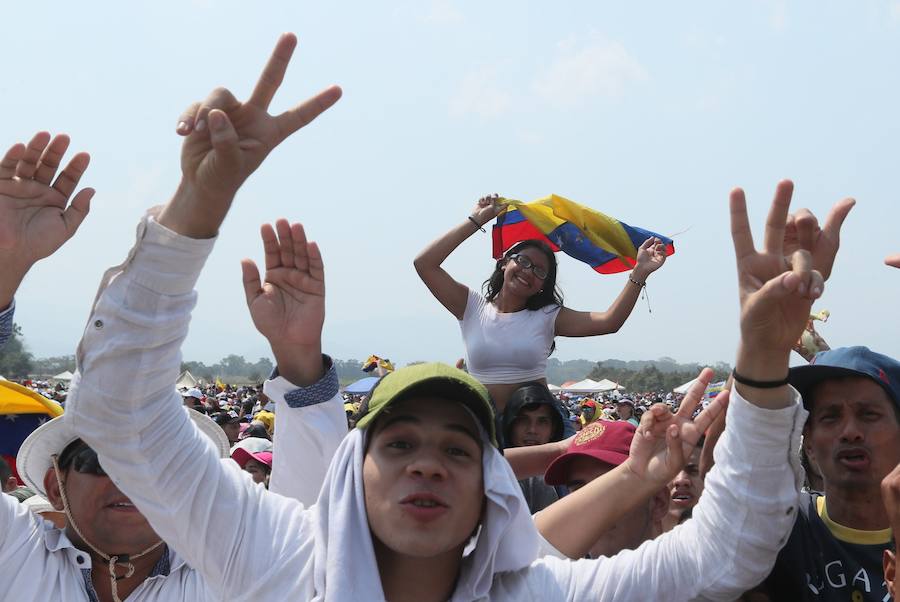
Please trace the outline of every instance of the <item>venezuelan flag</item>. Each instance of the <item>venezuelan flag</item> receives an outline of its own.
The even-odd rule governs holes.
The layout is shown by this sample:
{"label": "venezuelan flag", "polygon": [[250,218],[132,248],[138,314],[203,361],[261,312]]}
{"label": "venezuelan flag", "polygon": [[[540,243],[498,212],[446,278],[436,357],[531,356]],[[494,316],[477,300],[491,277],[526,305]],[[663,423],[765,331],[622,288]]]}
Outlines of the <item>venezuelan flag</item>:
{"label": "venezuelan flag", "polygon": [[518,242],[529,239],[540,239],[549,244],[554,251],[563,251],[568,255],[591,266],[594,270],[602,274],[612,274],[630,270],[635,264],[637,250],[648,238],[657,237],[665,244],[667,257],[675,252],[673,241],[669,238],[645,229],[630,226],[602,213],[557,195],[552,195],[530,203],[509,199],[499,199],[500,203],[506,206],[506,211],[499,215],[493,229],[493,258],[498,259],[511,247]]}
{"label": "venezuelan flag", "polygon": [[56,403],[25,387],[9,381],[0,381],[0,454],[9,464],[13,470],[14,475],[18,478],[15,462],[15,458],[22,443],[28,435],[46,421],[63,413],[62,408]]}

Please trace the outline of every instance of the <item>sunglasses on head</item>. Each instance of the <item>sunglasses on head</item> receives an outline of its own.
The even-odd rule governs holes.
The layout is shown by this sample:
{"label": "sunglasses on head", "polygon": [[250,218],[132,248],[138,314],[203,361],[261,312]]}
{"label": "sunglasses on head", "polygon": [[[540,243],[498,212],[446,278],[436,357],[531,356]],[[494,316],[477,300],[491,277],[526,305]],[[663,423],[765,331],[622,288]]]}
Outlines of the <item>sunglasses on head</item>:
{"label": "sunglasses on head", "polygon": [[69,444],[57,458],[57,463],[60,469],[65,469],[71,466],[77,473],[99,476],[107,476],[100,463],[96,452],[84,442],[79,439]]}
{"label": "sunglasses on head", "polygon": [[548,272],[546,269],[536,265],[534,263],[527,255],[516,253],[509,256],[510,259],[514,260],[516,264],[525,270],[531,270],[538,279],[543,280],[547,278]]}

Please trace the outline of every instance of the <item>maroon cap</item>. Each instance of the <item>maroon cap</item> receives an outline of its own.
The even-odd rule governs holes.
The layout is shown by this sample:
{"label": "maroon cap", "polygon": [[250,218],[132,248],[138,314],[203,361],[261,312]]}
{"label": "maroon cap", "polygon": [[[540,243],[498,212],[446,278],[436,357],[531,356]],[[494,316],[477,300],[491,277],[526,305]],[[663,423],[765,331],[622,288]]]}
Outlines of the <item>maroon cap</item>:
{"label": "maroon cap", "polygon": [[577,457],[589,457],[614,466],[618,466],[628,458],[632,440],[636,430],[634,425],[626,421],[614,421],[598,420],[587,425],[576,435],[566,452],[554,460],[548,467],[544,476],[545,482],[550,485],[562,485],[566,483],[570,464]]}

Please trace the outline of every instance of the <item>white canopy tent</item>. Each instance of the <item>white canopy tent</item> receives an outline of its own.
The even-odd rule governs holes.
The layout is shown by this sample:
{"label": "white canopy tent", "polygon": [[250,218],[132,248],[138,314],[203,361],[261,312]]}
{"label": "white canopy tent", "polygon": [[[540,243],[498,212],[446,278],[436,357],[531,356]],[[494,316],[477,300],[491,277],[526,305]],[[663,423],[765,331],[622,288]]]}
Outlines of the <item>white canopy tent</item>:
{"label": "white canopy tent", "polygon": [[562,391],[561,387],[557,386],[553,384],[548,384],[548,389],[552,392]]}
{"label": "white canopy tent", "polygon": [[618,390],[623,390],[626,388],[617,384],[617,383],[607,379],[602,379],[599,383],[599,385],[605,387],[607,391]]}
{"label": "white canopy tent", "polygon": [[176,383],[176,388],[188,388],[188,389],[196,387],[198,385],[199,381],[193,377],[189,371],[185,370],[179,377]]}
{"label": "white canopy tent", "polygon": [[696,378],[692,380],[677,387],[673,389],[673,393],[680,394],[686,394],[690,388],[697,380]]}
{"label": "white canopy tent", "polygon": [[585,394],[596,393],[603,393],[619,389],[624,389],[624,387],[618,386],[613,382],[605,379],[602,381],[595,381],[591,379],[586,379],[567,386],[563,390],[569,393],[581,393]]}
{"label": "white canopy tent", "polygon": [[53,380],[68,382],[72,380],[75,375],[71,372],[67,370],[63,372],[52,377]]}

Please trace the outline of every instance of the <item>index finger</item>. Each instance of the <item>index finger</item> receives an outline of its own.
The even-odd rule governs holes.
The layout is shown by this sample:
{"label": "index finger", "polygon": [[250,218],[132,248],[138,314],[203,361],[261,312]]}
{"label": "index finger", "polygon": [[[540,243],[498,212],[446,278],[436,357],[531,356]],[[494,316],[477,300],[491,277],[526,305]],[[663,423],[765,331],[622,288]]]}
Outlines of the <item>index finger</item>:
{"label": "index finger", "polygon": [[342,92],[340,87],[334,85],[329,87],[295,107],[279,115],[275,118],[282,140],[286,138],[312,121],[322,113],[333,105],[340,99]]}
{"label": "index finger", "polygon": [[282,82],[292,55],[297,43],[297,37],[292,33],[284,33],[279,39],[247,103],[266,110]]}
{"label": "index finger", "polygon": [[676,415],[684,417],[690,418],[712,379],[713,371],[709,368],[704,368],[686,394],[680,405]]}
{"label": "index finger", "polygon": [[731,191],[730,198],[730,210],[731,232],[735,251],[736,259],[739,260],[746,256],[754,253],[755,249],[746,209],[746,202],[744,192],[741,188],[736,188]]}

